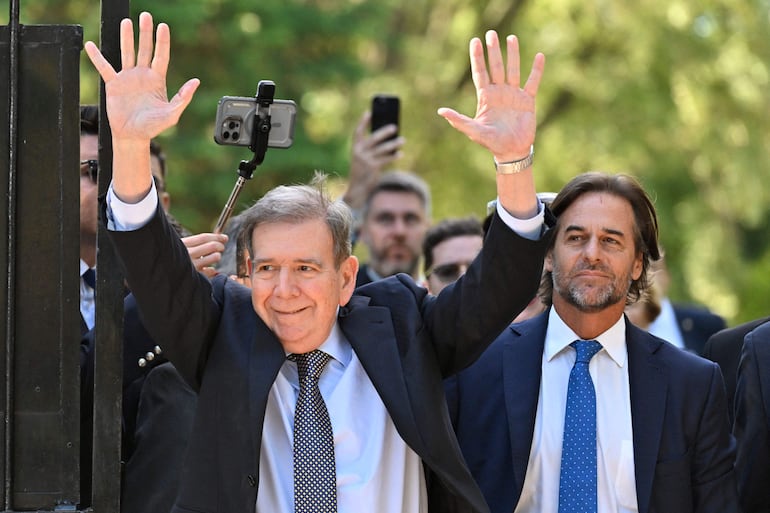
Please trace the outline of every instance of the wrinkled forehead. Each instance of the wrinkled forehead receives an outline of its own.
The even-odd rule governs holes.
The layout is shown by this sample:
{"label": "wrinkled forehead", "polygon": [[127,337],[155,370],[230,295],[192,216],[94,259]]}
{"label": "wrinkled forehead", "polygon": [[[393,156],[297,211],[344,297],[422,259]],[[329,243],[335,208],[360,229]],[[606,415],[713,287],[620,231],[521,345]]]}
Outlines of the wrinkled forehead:
{"label": "wrinkled forehead", "polygon": [[559,236],[569,231],[579,230],[599,233],[603,232],[620,233],[633,237],[636,222],[632,206],[625,198],[605,192],[590,192],[579,197],[562,212],[558,218]]}

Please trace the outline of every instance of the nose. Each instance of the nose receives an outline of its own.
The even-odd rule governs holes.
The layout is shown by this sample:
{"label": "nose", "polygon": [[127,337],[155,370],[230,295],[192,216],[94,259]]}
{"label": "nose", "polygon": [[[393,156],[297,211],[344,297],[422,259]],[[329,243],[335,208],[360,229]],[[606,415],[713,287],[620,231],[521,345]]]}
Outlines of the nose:
{"label": "nose", "polygon": [[395,234],[401,235],[405,233],[407,224],[405,218],[398,216],[396,216],[391,226],[392,230]]}
{"label": "nose", "polygon": [[584,254],[586,259],[591,262],[594,262],[600,259],[600,255],[601,251],[600,242],[596,237],[591,237],[584,246]]}
{"label": "nose", "polygon": [[296,280],[290,269],[283,267],[277,274],[273,292],[274,295],[281,298],[286,298],[296,296],[298,290],[296,284]]}

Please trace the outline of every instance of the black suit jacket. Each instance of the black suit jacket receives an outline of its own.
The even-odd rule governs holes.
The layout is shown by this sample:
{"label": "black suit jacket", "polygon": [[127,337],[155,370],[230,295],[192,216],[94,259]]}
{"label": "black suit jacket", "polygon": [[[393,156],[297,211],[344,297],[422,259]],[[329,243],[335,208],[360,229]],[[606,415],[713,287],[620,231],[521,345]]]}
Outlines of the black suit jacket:
{"label": "black suit jacket", "polygon": [[[195,394],[162,355],[155,352],[156,343],[149,334],[141,321],[134,296],[129,293],[124,301],[123,336],[122,437],[123,485],[122,494],[122,513],[169,510],[177,493],[178,475],[181,469],[195,405]],[[88,330],[81,340],[81,496],[90,498],[92,457],[94,366],[94,330]],[[156,367],[165,365],[172,368],[155,373],[153,379],[148,379]],[[155,357],[143,365],[138,364],[141,357],[146,360],[149,352]]]}
{"label": "black suit jacket", "polygon": [[[722,381],[717,365],[682,350],[626,322],[636,489],[639,513],[738,512],[738,504],[733,467],[735,444],[729,429]],[[493,513],[511,513],[519,501],[528,465],[538,403],[544,345],[548,318],[548,311],[532,319],[512,326],[500,336],[475,364],[446,382],[448,404],[461,448],[471,471],[481,487]]]}
{"label": "black suit jacket", "polygon": [[734,399],[736,388],[737,371],[745,335],[770,320],[770,317],[758,319],[727,329],[721,330],[710,337],[704,347],[702,356],[719,364],[724,379],[727,394],[728,412],[732,424],[734,420]]}
{"label": "black suit jacket", "polygon": [[[147,327],[157,340],[164,340],[164,353],[191,385],[199,391],[196,415],[180,491],[173,512],[253,512],[257,496],[262,428],[268,394],[286,355],[280,343],[253,310],[249,290],[221,276],[210,282],[194,270],[186,250],[161,215],[157,214],[145,227],[133,232],[111,232],[111,237],[124,264],[127,278],[141,310]],[[422,459],[430,475],[430,506],[435,510],[434,498],[449,494],[462,503],[467,511],[487,511],[484,499],[464,463],[448,417],[441,379],[469,365],[526,305],[538,287],[547,240],[531,241],[519,237],[496,218],[479,256],[463,278],[434,298],[407,276],[397,275],[360,288],[339,314],[338,321],[384,403],[401,437]]]}
{"label": "black suit jacket", "polygon": [[738,444],[736,467],[739,493],[744,513],[770,513],[770,323],[764,323],[746,335],[744,339],[737,376],[734,431]]}
{"label": "black suit jacket", "polygon": [[368,264],[362,264],[359,268],[356,278],[356,288],[370,283],[373,281],[368,272]]}
{"label": "black suit jacket", "polygon": [[145,513],[170,511],[176,498],[196,407],[197,397],[193,390],[188,386],[170,362],[165,362],[151,369],[142,381],[130,432],[124,433],[131,438],[131,451],[126,455],[121,494],[121,513]]}

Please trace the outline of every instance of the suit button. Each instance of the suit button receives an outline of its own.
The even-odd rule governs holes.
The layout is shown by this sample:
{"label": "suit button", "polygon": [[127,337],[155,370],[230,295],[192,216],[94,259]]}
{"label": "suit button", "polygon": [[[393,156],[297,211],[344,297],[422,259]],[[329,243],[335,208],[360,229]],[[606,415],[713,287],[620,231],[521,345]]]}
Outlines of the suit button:
{"label": "suit button", "polygon": [[247,477],[247,479],[251,487],[256,487],[257,481],[254,475],[249,474]]}

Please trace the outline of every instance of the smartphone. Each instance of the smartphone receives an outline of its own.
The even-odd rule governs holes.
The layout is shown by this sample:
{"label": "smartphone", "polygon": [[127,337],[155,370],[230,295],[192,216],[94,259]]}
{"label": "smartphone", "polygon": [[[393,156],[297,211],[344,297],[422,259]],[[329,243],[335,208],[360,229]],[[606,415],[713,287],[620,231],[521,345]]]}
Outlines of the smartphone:
{"label": "smartphone", "polygon": [[[225,96],[219,100],[217,109],[214,138],[215,142],[221,145],[250,146],[254,124],[254,119],[257,114],[257,105],[256,98],[250,97]],[[289,148],[293,143],[296,109],[296,103],[291,100],[276,99],[269,107],[269,114],[271,118],[271,127],[268,139],[268,147],[279,148]]]}
{"label": "smartphone", "polygon": [[[377,94],[372,98],[371,113],[371,130],[372,132],[388,124],[395,124],[398,128],[399,122],[400,101],[398,96],[385,94]],[[390,139],[397,137],[398,132],[396,132]]]}

